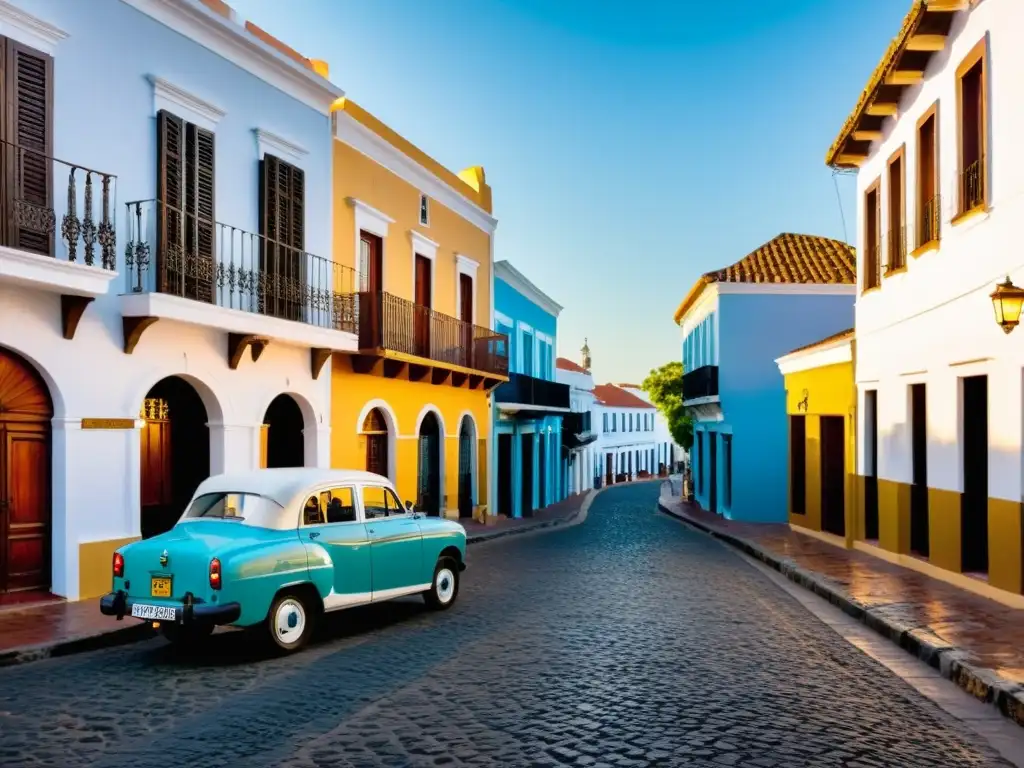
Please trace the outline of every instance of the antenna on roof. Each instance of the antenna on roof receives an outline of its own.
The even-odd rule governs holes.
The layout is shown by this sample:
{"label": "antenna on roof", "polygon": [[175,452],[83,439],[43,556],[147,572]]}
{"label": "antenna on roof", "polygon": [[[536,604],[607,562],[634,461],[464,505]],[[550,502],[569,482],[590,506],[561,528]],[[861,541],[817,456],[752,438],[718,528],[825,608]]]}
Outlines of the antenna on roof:
{"label": "antenna on roof", "polygon": [[838,187],[837,177],[838,173],[836,170],[833,170],[832,176],[837,197],[837,204],[838,206],[842,224],[845,243],[850,244],[848,237],[844,213],[842,205],[841,196]]}

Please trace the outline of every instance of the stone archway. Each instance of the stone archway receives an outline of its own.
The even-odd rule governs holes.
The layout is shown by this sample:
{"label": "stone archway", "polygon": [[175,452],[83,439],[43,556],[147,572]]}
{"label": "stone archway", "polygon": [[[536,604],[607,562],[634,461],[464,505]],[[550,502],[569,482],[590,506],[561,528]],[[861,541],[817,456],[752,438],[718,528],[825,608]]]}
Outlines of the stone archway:
{"label": "stone archway", "polygon": [[0,347],[0,593],[49,588],[51,579],[50,550],[52,516],[51,507],[51,420],[53,416],[53,404],[48,387],[37,370],[17,354]]}
{"label": "stone archway", "polygon": [[180,376],[170,376],[159,381],[149,390],[143,403],[140,417],[146,421],[141,436],[141,488],[140,501],[141,513],[140,530],[144,539],[167,531],[175,525],[199,484],[210,475],[210,441],[207,410],[199,393],[193,385]]}
{"label": "stone archway", "polygon": [[476,425],[471,415],[467,414],[462,417],[459,433],[458,484],[458,509],[460,518],[471,518],[473,514],[473,508],[476,501]]}
{"label": "stone archway", "polygon": [[303,433],[305,421],[301,408],[294,398],[288,394],[279,394],[270,404],[265,412],[263,423],[266,429],[266,457],[265,466],[269,468],[294,467],[305,467],[305,442]]}

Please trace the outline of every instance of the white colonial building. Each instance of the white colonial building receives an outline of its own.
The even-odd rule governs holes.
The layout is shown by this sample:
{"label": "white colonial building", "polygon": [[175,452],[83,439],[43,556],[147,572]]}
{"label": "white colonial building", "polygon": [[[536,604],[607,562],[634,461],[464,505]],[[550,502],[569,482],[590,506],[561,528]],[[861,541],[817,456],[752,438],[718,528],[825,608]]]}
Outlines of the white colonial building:
{"label": "white colonial building", "polygon": [[1024,4],[1018,0],[921,0],[915,3],[828,154],[828,165],[857,173],[859,294],[856,306],[855,373],[858,396],[858,481],[861,485],[857,539],[883,556],[963,575],[1018,594],[1022,591],[1022,554],[1024,332],[1010,333],[1020,309],[1020,293],[1009,290],[1005,328],[994,317],[992,293],[1006,279],[1024,286],[1024,257],[1017,228],[1024,218],[1024,119],[1019,83],[1024,76]]}
{"label": "white colonial building", "polygon": [[582,350],[582,365],[562,357],[556,359],[556,381],[568,385],[570,390],[570,414],[563,418],[562,432],[563,450],[563,473],[566,478],[566,495],[586,492],[594,487],[595,448],[594,444],[598,437],[595,427],[593,414],[595,401],[593,380],[590,370],[590,358],[589,347],[585,344]]}
{"label": "white colonial building", "polygon": [[595,479],[606,484],[626,481],[668,472],[669,466],[681,453],[670,439],[659,441],[657,423],[660,414],[653,404],[638,395],[639,387],[631,385],[602,384],[593,389],[595,401],[592,419],[598,438],[594,445],[595,462],[594,467]]}
{"label": "white colonial building", "polygon": [[329,465],[330,351],[354,349],[350,271],[332,263],[331,139],[330,106],[342,93],[326,79],[326,65],[304,58],[214,0],[90,0],[86,2],[1,1],[0,40],[9,68],[4,101],[15,106],[0,120],[0,140],[11,163],[4,189],[9,204],[0,220],[0,591],[48,590],[71,599],[96,595],[109,588],[111,552],[122,543],[169,528],[199,481],[208,474],[266,465]]}

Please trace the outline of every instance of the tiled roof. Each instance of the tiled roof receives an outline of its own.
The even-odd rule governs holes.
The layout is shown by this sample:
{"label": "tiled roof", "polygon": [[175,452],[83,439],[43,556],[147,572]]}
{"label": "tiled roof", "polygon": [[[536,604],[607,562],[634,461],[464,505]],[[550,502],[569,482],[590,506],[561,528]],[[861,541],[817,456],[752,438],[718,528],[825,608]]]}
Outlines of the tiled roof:
{"label": "tiled roof", "polygon": [[788,352],[787,355],[810,350],[831,343],[854,338],[855,329],[850,328],[824,338],[807,345],[802,346]]}
{"label": "tiled roof", "polygon": [[634,389],[641,390],[642,388],[640,385],[628,383],[618,383],[615,385],[621,388],[630,389]]}
{"label": "tiled roof", "polygon": [[564,370],[579,373],[588,373],[588,371],[578,364],[564,357],[558,357],[556,360],[556,368]]}
{"label": "tiled roof", "polygon": [[819,236],[788,233],[782,233],[732,265],[701,275],[677,309],[674,318],[677,324],[691,307],[706,285],[717,282],[740,283],[807,284],[856,284],[856,255],[853,247],[841,241]]}
{"label": "tiled roof", "polygon": [[593,391],[597,402],[610,407],[623,408],[639,408],[654,409],[653,405],[644,401],[635,395],[613,384],[603,384],[595,387]]}

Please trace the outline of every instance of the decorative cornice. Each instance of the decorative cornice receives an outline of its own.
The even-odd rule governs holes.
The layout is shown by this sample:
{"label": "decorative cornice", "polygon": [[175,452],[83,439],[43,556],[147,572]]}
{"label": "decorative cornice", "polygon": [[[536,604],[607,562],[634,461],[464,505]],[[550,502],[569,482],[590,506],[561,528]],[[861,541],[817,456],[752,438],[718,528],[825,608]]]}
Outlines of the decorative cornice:
{"label": "decorative cornice", "polygon": [[49,23],[4,0],[0,0],[0,33],[30,45],[47,54],[54,55],[58,43],[68,38],[68,33]]}
{"label": "decorative cornice", "polygon": [[351,197],[346,197],[347,204],[359,211],[377,219],[387,224],[392,224],[396,220],[357,198]]}
{"label": "decorative cornice", "polygon": [[271,132],[258,128],[253,130],[256,138],[259,157],[262,158],[264,154],[270,154],[285,159],[289,159],[300,162],[310,153],[307,149]]}
{"label": "decorative cornice", "polygon": [[495,277],[501,279],[522,295],[553,316],[557,317],[564,308],[542,291],[517,270],[506,260],[501,260],[494,263],[494,269]]}
{"label": "decorative cornice", "polygon": [[187,114],[179,116],[196,119],[198,124],[212,131],[226,114],[224,110],[170,82],[158,76],[150,75],[149,79],[154,89],[154,113],[158,111],[166,105],[170,111],[184,110]]}
{"label": "decorative cornice", "polygon": [[456,253],[455,256],[457,268],[462,268],[469,274],[475,276],[479,267],[479,262],[471,258],[461,254]]}
{"label": "decorative cornice", "polygon": [[[436,254],[436,251],[440,248],[440,244],[432,240],[416,230],[410,228],[409,233],[414,246],[419,245],[431,250]],[[432,255],[430,254],[424,253],[423,255]]]}
{"label": "decorative cornice", "polygon": [[220,56],[300,102],[326,116],[330,114],[330,107],[336,99],[344,96],[344,92],[329,81],[299,64],[248,32],[245,27],[212,11],[198,0],[121,0],[126,4]]}
{"label": "decorative cornice", "polygon": [[388,142],[343,111],[336,111],[332,113],[335,139],[341,141],[393,173],[418,190],[492,236],[498,224],[496,219],[434,174],[417,163]]}

